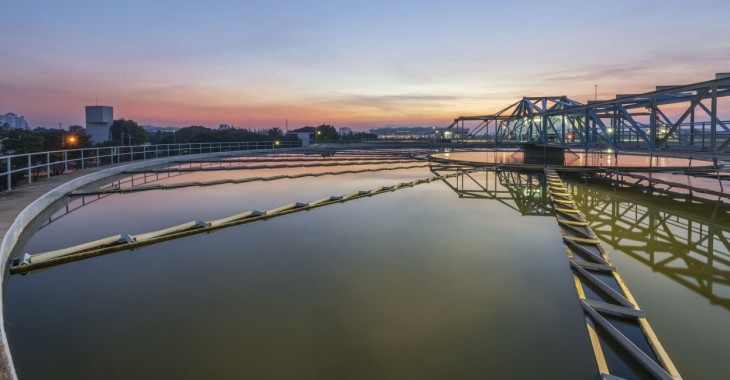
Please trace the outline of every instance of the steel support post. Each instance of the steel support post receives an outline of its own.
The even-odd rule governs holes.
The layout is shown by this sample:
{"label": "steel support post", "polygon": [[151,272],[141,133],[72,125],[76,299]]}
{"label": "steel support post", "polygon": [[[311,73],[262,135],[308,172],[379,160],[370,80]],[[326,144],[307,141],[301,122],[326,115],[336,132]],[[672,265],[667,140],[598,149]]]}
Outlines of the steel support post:
{"label": "steel support post", "polygon": [[695,107],[693,107],[690,114],[690,146],[694,147],[695,137]]}
{"label": "steel support post", "polygon": [[717,99],[717,84],[712,87],[711,107],[710,124],[710,152],[716,152],[717,148],[717,108],[718,104]]}
{"label": "steel support post", "polygon": [[7,185],[7,190],[11,190],[12,186],[11,173],[11,159],[12,158],[8,157],[6,163],[7,164],[6,169],[6,173],[7,179],[6,177]]}
{"label": "steel support post", "polygon": [[547,126],[546,117],[544,116],[540,116],[540,120],[541,126],[540,125],[541,135],[541,139],[543,144],[547,144],[548,143],[547,132]]}
{"label": "steel support post", "polygon": [[590,124],[589,113],[589,109],[586,107],[584,114],[584,123],[585,133],[584,146],[586,149],[590,146],[591,142]]}
{"label": "steel support post", "polygon": [[651,107],[649,129],[650,127],[649,150],[656,150],[657,132],[656,126],[657,118],[657,98],[655,94],[651,99]]}

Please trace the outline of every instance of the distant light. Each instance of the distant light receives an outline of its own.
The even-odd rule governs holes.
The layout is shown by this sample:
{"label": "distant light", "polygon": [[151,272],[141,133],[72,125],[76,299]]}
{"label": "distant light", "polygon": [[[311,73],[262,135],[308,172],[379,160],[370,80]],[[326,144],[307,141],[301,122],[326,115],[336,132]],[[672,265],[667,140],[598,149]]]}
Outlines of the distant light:
{"label": "distant light", "polygon": [[610,148],[606,150],[606,153],[613,153],[613,150]]}
{"label": "distant light", "polygon": [[607,129],[607,133],[609,134],[613,134],[614,130],[612,127],[608,127]]}
{"label": "distant light", "polygon": [[275,141],[275,145],[279,145],[280,143],[280,141]]}

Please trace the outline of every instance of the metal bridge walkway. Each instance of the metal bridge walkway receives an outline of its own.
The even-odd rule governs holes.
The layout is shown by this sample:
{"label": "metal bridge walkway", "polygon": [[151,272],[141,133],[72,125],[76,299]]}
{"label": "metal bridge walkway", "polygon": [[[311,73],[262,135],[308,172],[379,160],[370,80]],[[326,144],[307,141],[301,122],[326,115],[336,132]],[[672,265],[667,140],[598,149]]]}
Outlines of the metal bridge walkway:
{"label": "metal bridge walkway", "polygon": [[681,377],[653,331],[646,317],[608,257],[583,214],[578,209],[572,196],[554,169],[545,168],[548,192],[553,206],[573,272],[574,282],[585,317],[586,324],[601,378],[606,380],[628,378],[681,379]]}

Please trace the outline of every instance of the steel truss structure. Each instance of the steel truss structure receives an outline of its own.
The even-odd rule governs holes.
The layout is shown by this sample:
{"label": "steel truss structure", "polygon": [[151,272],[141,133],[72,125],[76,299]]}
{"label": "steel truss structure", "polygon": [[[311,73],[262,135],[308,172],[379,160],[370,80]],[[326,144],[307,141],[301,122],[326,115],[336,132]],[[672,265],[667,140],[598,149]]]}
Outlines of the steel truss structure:
{"label": "steel truss structure", "polygon": [[[536,97],[526,97],[492,115],[458,117],[446,130],[465,131],[465,122],[478,122],[459,142],[485,139],[507,144],[531,143],[588,149],[596,148],[659,150],[672,147],[686,149],[704,150],[715,153],[726,152],[730,147],[730,122],[720,120],[721,109],[719,99],[730,95],[730,74],[716,74],[716,79],[688,85],[676,86],[657,86],[655,91],[641,94],[622,94],[611,100],[589,101],[586,105],[564,96]],[[459,132],[453,136],[463,136]]]}

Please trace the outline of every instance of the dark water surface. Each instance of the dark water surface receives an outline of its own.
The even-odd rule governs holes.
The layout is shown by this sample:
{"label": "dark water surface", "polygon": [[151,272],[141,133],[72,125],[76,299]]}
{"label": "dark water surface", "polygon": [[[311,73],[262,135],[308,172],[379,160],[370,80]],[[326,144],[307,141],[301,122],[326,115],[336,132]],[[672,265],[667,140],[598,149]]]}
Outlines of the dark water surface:
{"label": "dark water surface", "polygon": [[[515,198],[501,201],[460,197],[442,181],[163,243],[131,252],[122,252],[11,278],[6,287],[5,324],[20,379],[200,379],[207,378],[238,379],[592,379],[595,375],[595,364],[560,233],[553,216],[524,216]],[[428,168],[414,169],[114,195],[80,209],[38,231],[24,250],[33,254],[120,233],[141,233],[193,220],[209,220],[252,209],[263,210],[296,201],[308,201],[430,176]],[[714,378],[730,371],[727,360],[730,325],[730,311],[609,245],[606,246],[684,378]],[[250,170],[246,174],[223,172],[184,175],[166,182],[216,179],[254,175]],[[495,183],[495,173],[483,174],[475,179],[507,195],[504,186]],[[589,193],[590,187],[576,187],[587,199],[613,197]],[[273,175],[311,169],[290,169],[286,171],[267,170],[255,175]]]}

